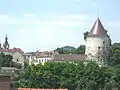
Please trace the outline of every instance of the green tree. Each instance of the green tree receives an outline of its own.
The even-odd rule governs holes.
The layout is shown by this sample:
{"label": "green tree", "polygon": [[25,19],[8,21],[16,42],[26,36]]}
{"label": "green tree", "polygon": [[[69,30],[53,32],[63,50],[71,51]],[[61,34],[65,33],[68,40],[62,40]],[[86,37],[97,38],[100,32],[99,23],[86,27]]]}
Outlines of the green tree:
{"label": "green tree", "polygon": [[72,63],[64,63],[60,62],[62,63],[56,63],[58,62],[54,63],[53,62],[51,63],[45,63],[45,65],[40,65],[42,64],[38,65],[34,66],[35,65],[28,66],[25,70],[20,72],[20,73],[15,76],[14,81],[18,81],[15,84],[16,87],[20,87],[35,88],[68,88],[72,90],[75,88],[75,84],[76,72],[76,64]]}
{"label": "green tree", "polygon": [[57,48],[55,51],[59,52],[59,54],[65,54],[64,50],[62,49],[64,48]]}
{"label": "green tree", "polygon": [[89,62],[86,64],[83,63],[85,62],[81,62],[77,61],[78,62],[71,62],[73,63],[67,62],[53,62],[45,63],[45,65],[41,65],[41,64],[35,66],[35,65],[28,66],[25,70],[20,72],[16,75],[15,76],[14,81],[18,81],[14,83],[16,87],[33,88],[68,88],[68,90],[83,90],[81,89],[90,90],[94,90],[105,89],[103,88],[110,90],[114,87],[118,87],[120,83],[120,76],[119,69],[114,68],[116,67],[105,66],[99,67],[99,65],[93,62]]}
{"label": "green tree", "polygon": [[86,32],[84,32],[83,36],[84,34],[84,38],[85,42],[89,33],[87,30]]}
{"label": "green tree", "polygon": [[12,59],[13,59],[11,55],[5,55],[4,53],[0,53],[0,55],[1,67],[10,67],[11,63],[12,63]]}
{"label": "green tree", "polygon": [[108,52],[108,64],[112,66],[117,65],[115,64],[120,64],[120,53],[119,55],[120,51],[120,43],[114,43],[111,47]]}
{"label": "green tree", "polygon": [[14,67],[21,68],[22,66],[22,65],[12,61],[13,57],[10,55],[5,55],[4,53],[0,53],[0,67]]}
{"label": "green tree", "polygon": [[[57,48],[55,51],[59,52],[59,54],[71,54],[69,53],[74,54],[84,54],[85,52],[85,45],[81,45],[76,49],[77,48],[72,49],[68,50],[70,49],[64,49],[63,47],[61,48]],[[73,47],[72,46],[72,48],[73,48]]]}
{"label": "green tree", "polygon": [[85,52],[85,45],[81,45],[76,49],[75,53],[80,54],[84,54]]}

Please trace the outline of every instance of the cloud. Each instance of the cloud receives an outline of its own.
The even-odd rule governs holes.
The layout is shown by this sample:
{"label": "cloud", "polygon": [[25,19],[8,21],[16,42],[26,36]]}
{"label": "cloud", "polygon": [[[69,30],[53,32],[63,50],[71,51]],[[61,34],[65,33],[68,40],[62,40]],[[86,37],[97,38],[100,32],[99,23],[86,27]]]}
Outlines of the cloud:
{"label": "cloud", "polygon": [[12,43],[12,45],[21,47],[23,50],[27,51],[31,50],[32,51],[38,50],[39,49],[44,51],[45,50],[54,50],[55,48],[67,45],[78,47],[80,44],[84,42],[83,38],[83,34],[82,33],[80,33],[84,31],[70,29],[68,28],[61,28],[63,29],[59,28],[50,26],[44,27],[46,26],[39,26],[41,27],[31,28],[33,29],[29,28],[22,28],[15,32],[16,33],[20,33],[13,36],[15,37],[14,41],[10,42]]}
{"label": "cloud", "polygon": [[[33,17],[37,16],[34,14],[27,13],[23,15],[25,16],[23,17],[28,17],[30,18],[15,17],[10,17],[6,15],[0,15],[0,21],[1,19],[0,24],[26,24],[24,25],[28,24],[27,25],[31,24],[42,25],[46,24],[46,25],[61,26],[82,26],[86,24],[82,23],[88,18],[87,15],[79,14],[72,14],[61,16],[49,16],[49,20],[44,20],[43,18],[43,21],[40,17],[39,19],[33,18]],[[46,18],[45,16],[44,18]]]}
{"label": "cloud", "polygon": [[[66,45],[76,46],[76,47],[81,44],[80,43],[84,42],[83,37],[83,29],[80,29],[86,26],[87,15],[79,14],[68,14],[70,15],[58,16],[49,16],[49,19],[39,18],[38,19],[30,17],[26,19],[27,18],[21,17],[11,17],[9,16],[4,23],[1,22],[0,24],[3,24],[7,26],[7,25],[11,25],[11,29],[15,29],[14,31],[8,31],[13,34],[9,35],[11,39],[10,41],[11,45],[11,47],[19,47],[26,51],[33,51],[38,49],[47,50],[52,50],[58,47]],[[15,27],[16,25],[16,28]]]}
{"label": "cloud", "polygon": [[5,19],[9,17],[7,14],[0,13],[0,19]]}
{"label": "cloud", "polygon": [[[66,45],[74,46],[76,47],[80,45],[84,40],[82,39],[83,37],[84,36],[80,34],[80,31],[61,29],[63,30],[52,28],[52,27],[48,29],[44,27],[40,28],[42,27],[38,28],[37,28],[33,30],[26,30],[24,29],[25,32],[22,32],[15,36],[17,38],[15,38],[16,40],[12,42],[16,43],[15,47],[16,46],[19,46],[25,50],[26,51],[28,51],[30,47],[33,47],[29,50],[35,50],[39,49],[44,50],[52,50],[58,47],[60,47]],[[79,36],[78,34],[79,32]]]}
{"label": "cloud", "polygon": [[0,24],[4,24],[3,23],[5,24],[9,19],[9,16],[6,14],[2,14],[1,12],[0,17]]}
{"label": "cloud", "polygon": [[27,17],[31,17],[29,18],[33,17],[36,17],[36,15],[31,13],[26,13],[22,16]]}
{"label": "cloud", "polygon": [[64,18],[62,19],[73,20],[84,20],[88,19],[88,15],[84,14],[68,14],[70,15],[60,16],[61,18],[59,19]]}

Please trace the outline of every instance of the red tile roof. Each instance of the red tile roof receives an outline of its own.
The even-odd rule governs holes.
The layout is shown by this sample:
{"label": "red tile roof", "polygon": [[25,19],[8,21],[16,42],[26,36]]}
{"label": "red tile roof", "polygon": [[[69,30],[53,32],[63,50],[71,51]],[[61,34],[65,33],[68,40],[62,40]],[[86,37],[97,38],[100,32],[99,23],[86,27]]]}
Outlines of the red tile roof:
{"label": "red tile roof", "polygon": [[8,52],[13,53],[18,51],[19,53],[23,54],[24,52],[19,48],[15,48],[11,49],[0,49],[0,52]]}

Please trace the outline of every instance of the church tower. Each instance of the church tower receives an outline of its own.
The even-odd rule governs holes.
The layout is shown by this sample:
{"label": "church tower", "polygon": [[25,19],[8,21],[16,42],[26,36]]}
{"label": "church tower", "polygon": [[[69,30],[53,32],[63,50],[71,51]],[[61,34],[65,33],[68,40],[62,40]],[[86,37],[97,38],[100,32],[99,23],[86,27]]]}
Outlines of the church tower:
{"label": "church tower", "polygon": [[98,18],[95,22],[92,28],[88,34],[87,38],[86,39],[86,51],[85,49],[86,60],[90,60],[95,61],[99,64],[103,64],[102,65],[107,63],[107,54],[106,56],[108,48],[111,46],[111,41],[110,37],[107,33],[107,32],[101,23],[100,19]]}
{"label": "church tower", "polygon": [[5,49],[9,49],[9,46],[7,34],[6,33],[5,41],[3,45],[4,50]]}

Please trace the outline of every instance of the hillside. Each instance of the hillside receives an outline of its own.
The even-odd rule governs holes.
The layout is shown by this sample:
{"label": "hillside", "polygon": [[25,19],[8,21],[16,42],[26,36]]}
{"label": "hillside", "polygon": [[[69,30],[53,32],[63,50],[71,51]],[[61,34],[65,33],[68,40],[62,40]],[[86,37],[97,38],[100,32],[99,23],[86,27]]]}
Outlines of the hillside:
{"label": "hillside", "polygon": [[64,49],[63,50],[67,51],[71,51],[76,50],[76,48],[72,46],[65,46],[60,48]]}

